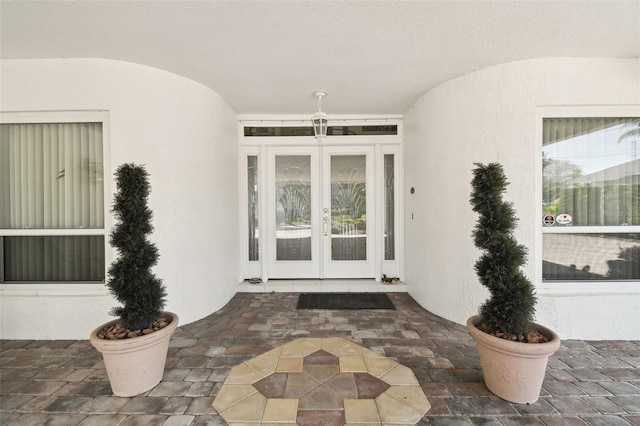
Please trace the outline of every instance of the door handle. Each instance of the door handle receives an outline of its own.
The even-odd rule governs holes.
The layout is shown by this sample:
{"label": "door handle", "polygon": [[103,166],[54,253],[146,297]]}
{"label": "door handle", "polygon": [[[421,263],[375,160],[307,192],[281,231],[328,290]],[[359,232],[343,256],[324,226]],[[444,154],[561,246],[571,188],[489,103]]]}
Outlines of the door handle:
{"label": "door handle", "polygon": [[325,218],[323,220],[323,226],[324,236],[328,236],[328,220],[329,219]]}

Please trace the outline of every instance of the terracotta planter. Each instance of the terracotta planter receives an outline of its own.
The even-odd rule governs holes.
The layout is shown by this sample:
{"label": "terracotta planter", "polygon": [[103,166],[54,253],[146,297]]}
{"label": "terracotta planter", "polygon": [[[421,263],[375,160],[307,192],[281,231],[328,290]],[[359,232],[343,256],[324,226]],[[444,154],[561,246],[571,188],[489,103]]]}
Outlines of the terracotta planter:
{"label": "terracotta planter", "polygon": [[116,396],[125,397],[134,396],[145,392],[156,386],[162,380],[170,338],[178,324],[178,316],[170,312],[163,312],[163,315],[170,317],[171,321],[169,325],[155,332],[145,335],[128,339],[116,340],[107,340],[98,338],[97,334],[104,328],[112,325],[120,320],[114,320],[102,325],[92,332],[90,336],[90,342],[96,349],[102,353],[112,390]]}
{"label": "terracotta planter", "polygon": [[516,403],[535,403],[539,396],[544,378],[548,359],[560,346],[560,338],[551,330],[536,324],[537,328],[551,341],[537,344],[529,343],[513,342],[490,335],[478,329],[476,325],[480,323],[481,317],[477,315],[470,317],[467,321],[467,328],[477,344],[485,383],[488,389],[498,396],[508,401]]}

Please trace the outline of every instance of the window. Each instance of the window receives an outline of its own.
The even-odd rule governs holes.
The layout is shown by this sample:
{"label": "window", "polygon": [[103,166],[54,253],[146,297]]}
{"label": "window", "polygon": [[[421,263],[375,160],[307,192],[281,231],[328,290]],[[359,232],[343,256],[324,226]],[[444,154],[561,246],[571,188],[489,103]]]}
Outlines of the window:
{"label": "window", "polygon": [[[362,135],[366,136],[377,135],[398,135],[398,125],[346,125],[344,126],[329,126],[327,132],[327,136],[358,136]],[[269,127],[247,126],[244,129],[244,137],[277,137],[314,136],[313,127],[309,126],[287,127]]]}
{"label": "window", "polygon": [[603,117],[599,118],[543,118],[542,176],[543,230],[542,241],[542,279],[561,281],[590,280],[599,281],[640,280],[640,117],[620,118]]}
{"label": "window", "polygon": [[395,260],[395,173],[394,154],[385,154],[384,157],[384,260]]}
{"label": "window", "polygon": [[4,115],[0,128],[0,283],[103,282],[105,277],[105,236],[103,166],[103,135],[102,122],[8,122]]}
{"label": "window", "polygon": [[251,155],[247,157],[247,189],[248,243],[248,261],[259,261],[259,209],[258,186],[258,155]]}

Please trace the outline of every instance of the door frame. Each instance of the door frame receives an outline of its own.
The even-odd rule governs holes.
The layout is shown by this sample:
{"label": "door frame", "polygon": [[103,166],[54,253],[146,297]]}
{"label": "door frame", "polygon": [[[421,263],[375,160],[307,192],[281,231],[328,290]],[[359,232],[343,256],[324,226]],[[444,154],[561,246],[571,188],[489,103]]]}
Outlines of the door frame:
{"label": "door frame", "polygon": [[[374,206],[377,217],[374,236],[375,251],[374,256],[375,280],[379,282],[383,274],[404,280],[403,231],[404,216],[403,207],[402,141],[403,137],[402,116],[396,115],[373,116],[330,116],[329,126],[397,126],[397,134],[385,135],[330,136],[323,142],[322,146],[372,146],[374,150],[374,189],[377,200]],[[249,260],[248,251],[249,242],[247,198],[248,196],[247,157],[256,155],[258,167],[257,180],[257,190],[259,195],[258,222],[259,231],[263,237],[268,218],[267,188],[268,148],[273,147],[318,146],[319,144],[313,136],[273,136],[265,137],[245,136],[244,127],[311,127],[310,118],[306,116],[272,116],[242,115],[238,118],[239,162],[238,180],[240,184],[239,193],[239,228],[241,269],[241,280],[258,278],[265,282],[269,281],[268,256],[265,240],[259,242],[259,260]],[[392,154],[394,158],[395,189],[394,194],[394,226],[396,233],[394,245],[395,258],[389,260],[385,260],[384,233],[385,212],[384,205],[384,154]]]}

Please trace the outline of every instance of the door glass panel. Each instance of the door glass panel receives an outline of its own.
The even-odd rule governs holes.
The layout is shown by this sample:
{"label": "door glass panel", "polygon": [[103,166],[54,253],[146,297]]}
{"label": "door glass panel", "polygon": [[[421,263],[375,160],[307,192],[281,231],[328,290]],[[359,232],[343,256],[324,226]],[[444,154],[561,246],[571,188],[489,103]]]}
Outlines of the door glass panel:
{"label": "door glass panel", "polygon": [[276,261],[311,261],[311,158],[307,155],[290,156],[286,155],[278,155],[275,160],[276,176],[276,189],[275,193],[276,217]]}
{"label": "door glass panel", "polygon": [[248,186],[247,190],[248,198],[248,253],[249,261],[259,261],[259,239],[258,232],[259,220],[258,213],[259,209],[258,198],[258,156],[247,156],[247,178]]}
{"label": "door glass panel", "polygon": [[333,155],[331,159],[331,259],[339,261],[344,260],[366,260],[366,233],[367,229],[366,214],[366,155]]}
{"label": "door glass panel", "polygon": [[385,198],[385,215],[384,232],[385,260],[395,260],[395,216],[394,193],[394,154],[384,154],[384,162]]}

